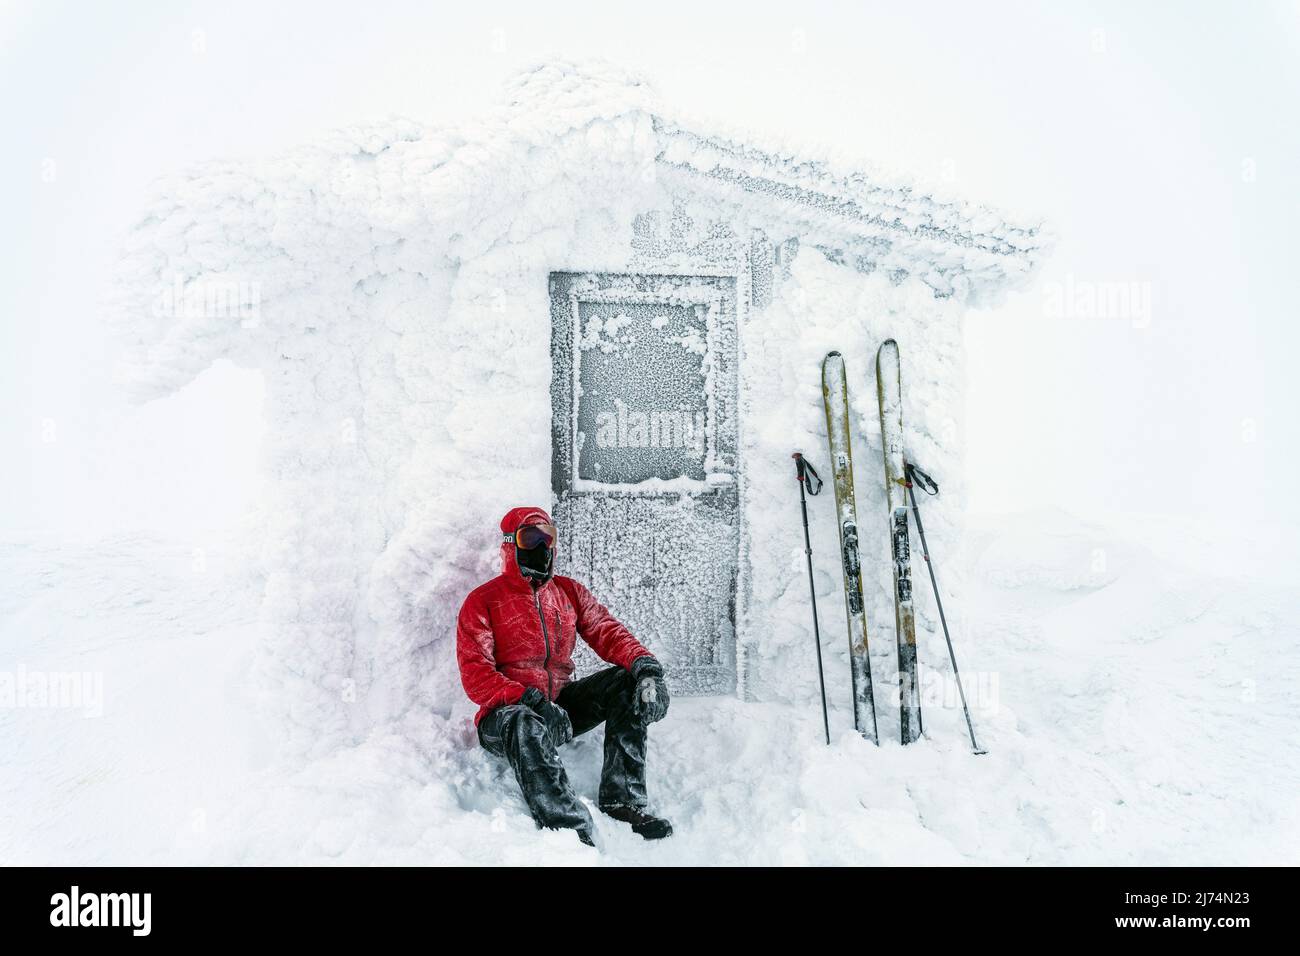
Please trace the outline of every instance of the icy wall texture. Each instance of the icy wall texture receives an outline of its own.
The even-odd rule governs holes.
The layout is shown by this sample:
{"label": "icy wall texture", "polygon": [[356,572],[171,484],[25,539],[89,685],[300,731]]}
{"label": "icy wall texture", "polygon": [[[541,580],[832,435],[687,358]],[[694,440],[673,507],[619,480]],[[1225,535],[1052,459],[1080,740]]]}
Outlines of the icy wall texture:
{"label": "icy wall texture", "polygon": [[[982,213],[958,216],[968,229],[952,231],[952,208],[901,202],[897,215],[850,182],[856,218],[737,183],[731,146],[692,150],[664,123],[645,83],[609,66],[553,64],[526,73],[509,85],[506,105],[475,128],[447,132],[396,120],[346,130],[270,162],[208,165],[166,182],[128,237],[112,313],[126,347],[120,378],[142,399],[169,394],[222,356],[264,371],[269,432],[264,463],[275,487],[263,520],[268,642],[259,665],[267,699],[284,713],[288,751],[321,754],[411,710],[454,717],[471,711],[458,684],[451,645],[455,613],[465,592],[496,569],[496,522],[510,505],[550,502],[549,272],[564,269],[624,271],[681,257],[735,266],[741,249],[766,265],[752,283],[764,308],[750,310],[742,329],[744,502],[752,566],[742,662],[743,689],[749,696],[807,700],[812,692],[804,571],[789,451],[798,446],[821,465],[824,442],[818,363],[828,348],[845,352],[854,394],[859,507],[869,559],[874,520],[881,557],[866,568],[877,587],[867,597],[881,667],[892,641],[873,367],[875,345],[887,335],[899,338],[914,453],[948,484],[926,520],[935,543],[950,539],[959,489],[960,306],[987,297],[1028,270],[1037,235]],[[813,506],[826,643],[845,647],[829,507]],[[689,251],[666,224],[675,205],[702,231]],[[796,164],[794,176],[825,185],[825,175]]]}
{"label": "icy wall texture", "polygon": [[[884,689],[897,673],[892,582],[875,373],[875,353],[880,341],[893,336],[900,342],[905,390],[905,422],[912,456],[946,479],[941,497],[923,503],[928,536],[937,548],[942,541],[954,550],[959,531],[963,376],[959,304],[937,299],[918,281],[895,286],[881,275],[860,275],[835,265],[814,251],[801,251],[771,307],[745,331],[743,372],[749,408],[744,418],[745,499],[752,572],[750,619],[742,630],[745,689],[750,696],[794,702],[816,700],[817,683],[798,501],[791,451],[801,449],[828,482],[820,498],[810,499],[809,515],[824,653],[835,655],[827,660],[827,693],[846,706],[850,699],[847,628],[819,370],[826,351],[843,352],[848,378],[863,583],[881,734],[896,739],[897,709]],[[942,660],[927,653],[929,600],[920,594],[918,637],[926,661]],[[950,592],[960,586],[956,573],[944,575]],[[933,651],[942,654],[942,636]]]}

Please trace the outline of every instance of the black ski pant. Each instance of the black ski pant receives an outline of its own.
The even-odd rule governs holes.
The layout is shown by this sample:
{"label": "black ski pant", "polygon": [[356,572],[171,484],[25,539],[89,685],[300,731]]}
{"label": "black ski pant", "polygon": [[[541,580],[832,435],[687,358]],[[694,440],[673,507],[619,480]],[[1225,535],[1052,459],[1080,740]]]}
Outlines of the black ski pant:
{"label": "black ski pant", "polygon": [[[565,686],[555,700],[569,715],[575,737],[605,723],[604,755],[598,798],[600,807],[622,805],[643,808],[647,805],[645,776],[646,728],[634,712],[635,682],[630,673],[621,667],[611,667]],[[590,813],[574,791],[543,719],[525,704],[496,707],[482,718],[478,730],[480,743],[488,752],[508,760],[538,827],[592,830]]]}

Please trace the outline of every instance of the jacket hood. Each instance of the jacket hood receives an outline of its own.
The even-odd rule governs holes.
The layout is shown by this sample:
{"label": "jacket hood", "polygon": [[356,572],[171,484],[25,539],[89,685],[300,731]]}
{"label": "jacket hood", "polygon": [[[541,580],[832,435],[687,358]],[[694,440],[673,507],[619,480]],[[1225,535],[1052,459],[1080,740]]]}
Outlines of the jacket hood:
{"label": "jacket hood", "polygon": [[[500,527],[502,535],[512,533],[527,525],[546,524],[553,524],[551,517],[545,510],[537,507],[516,507],[507,512],[501,520]],[[502,573],[513,579],[525,580],[517,562],[515,544],[502,541],[501,548]],[[558,552],[558,541],[554,550]]]}

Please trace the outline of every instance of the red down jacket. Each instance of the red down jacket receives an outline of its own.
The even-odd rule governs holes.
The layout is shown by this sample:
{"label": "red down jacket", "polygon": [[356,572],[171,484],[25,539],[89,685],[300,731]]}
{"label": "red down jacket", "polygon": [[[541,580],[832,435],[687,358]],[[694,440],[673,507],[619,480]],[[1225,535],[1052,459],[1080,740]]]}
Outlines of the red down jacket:
{"label": "red down jacket", "polygon": [[[552,701],[572,678],[574,667],[571,656],[578,635],[605,661],[626,668],[650,653],[579,581],[556,575],[535,590],[518,567],[513,543],[501,543],[502,573],[471,592],[462,605],[457,624],[457,656],[462,682],[470,699],[480,707],[475,719],[476,726],[487,712],[500,705],[517,703],[529,687],[535,687]],[[511,533],[528,524],[549,524],[552,520],[543,509],[515,507],[501,519],[502,534]]]}

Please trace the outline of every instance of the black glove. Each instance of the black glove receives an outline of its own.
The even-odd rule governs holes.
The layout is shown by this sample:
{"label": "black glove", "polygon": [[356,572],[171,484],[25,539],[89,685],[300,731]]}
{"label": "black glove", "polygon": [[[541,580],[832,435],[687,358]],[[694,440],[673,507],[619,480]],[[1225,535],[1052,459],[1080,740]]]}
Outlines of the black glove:
{"label": "black glove", "polygon": [[572,724],[566,711],[553,702],[546,699],[537,688],[529,688],[520,701],[538,714],[544,721],[553,743],[557,748],[573,739]]}
{"label": "black glove", "polygon": [[634,712],[644,725],[660,721],[666,714],[669,706],[670,698],[663,676],[663,668],[657,660],[650,656],[642,656],[634,661],[630,671],[635,681]]}

